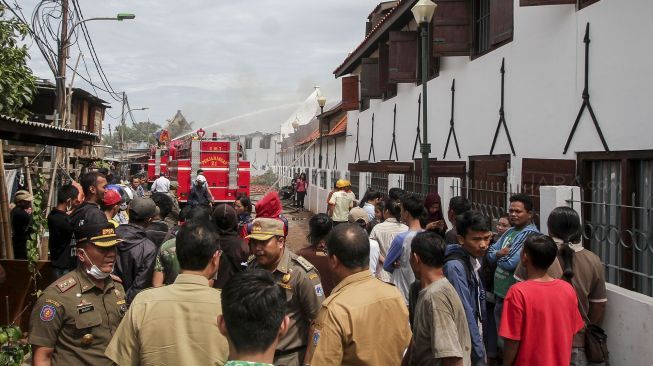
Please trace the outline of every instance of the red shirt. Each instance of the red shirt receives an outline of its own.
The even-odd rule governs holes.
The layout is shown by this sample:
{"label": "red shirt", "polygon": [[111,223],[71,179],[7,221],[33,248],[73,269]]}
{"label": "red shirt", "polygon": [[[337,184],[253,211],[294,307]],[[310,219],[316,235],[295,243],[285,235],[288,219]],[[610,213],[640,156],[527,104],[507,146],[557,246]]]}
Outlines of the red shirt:
{"label": "red shirt", "polygon": [[499,335],[508,339],[521,341],[514,365],[543,366],[566,366],[570,364],[573,336],[584,327],[584,323],[579,312],[577,296],[572,286],[567,282],[558,279],[548,282],[542,282],[530,280],[513,285],[509,290],[505,299],[501,321]]}

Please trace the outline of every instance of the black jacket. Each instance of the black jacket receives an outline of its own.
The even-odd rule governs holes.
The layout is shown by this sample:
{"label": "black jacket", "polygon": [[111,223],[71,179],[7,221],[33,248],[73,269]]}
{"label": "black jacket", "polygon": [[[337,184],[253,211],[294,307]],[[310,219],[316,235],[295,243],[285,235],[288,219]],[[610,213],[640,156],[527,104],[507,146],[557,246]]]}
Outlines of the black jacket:
{"label": "black jacket", "polygon": [[161,220],[156,220],[158,221],[153,221],[147,226],[146,230],[146,234],[149,239],[159,248],[166,241],[174,237],[171,233],[171,230],[165,222]]}
{"label": "black jacket", "polygon": [[193,185],[191,188],[188,202],[191,207],[199,206],[200,205],[204,205],[208,206],[211,202],[211,196],[209,193],[208,188],[201,186]]}
{"label": "black jacket", "polygon": [[133,224],[119,225],[116,231],[117,236],[123,240],[118,246],[117,260],[115,268],[115,274],[122,279],[124,288],[126,293],[126,299],[129,304],[136,295],[141,291],[152,286],[152,277],[157,251],[156,245],[148,238],[144,229]]}
{"label": "black jacket", "polygon": [[71,221],[71,217],[63,211],[53,208],[47,218],[48,223],[50,256],[52,266],[58,269],[69,270],[77,265],[75,258],[71,253],[71,241],[73,234],[73,227]]}

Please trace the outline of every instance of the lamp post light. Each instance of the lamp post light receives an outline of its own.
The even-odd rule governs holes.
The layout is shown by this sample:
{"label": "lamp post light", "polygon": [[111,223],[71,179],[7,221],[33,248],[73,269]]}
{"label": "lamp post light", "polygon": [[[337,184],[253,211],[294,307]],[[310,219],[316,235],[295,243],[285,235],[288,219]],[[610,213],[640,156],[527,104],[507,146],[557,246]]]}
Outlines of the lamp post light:
{"label": "lamp post light", "polygon": [[428,159],[432,148],[428,142],[427,125],[427,107],[428,103],[427,94],[428,66],[430,55],[428,55],[428,28],[437,7],[437,5],[430,0],[420,0],[411,10],[417,23],[421,29],[421,71],[423,104],[423,142],[420,147],[422,158],[422,194],[428,195],[429,165]]}
{"label": "lamp post light", "polygon": [[[322,167],[323,156],[322,153],[322,142],[323,136],[322,119],[318,117],[318,124],[320,136],[319,151],[319,169],[323,168]],[[324,114],[324,107],[326,103],[326,99],[327,98],[322,95],[320,95],[317,99],[317,101],[321,111],[320,115]]]}

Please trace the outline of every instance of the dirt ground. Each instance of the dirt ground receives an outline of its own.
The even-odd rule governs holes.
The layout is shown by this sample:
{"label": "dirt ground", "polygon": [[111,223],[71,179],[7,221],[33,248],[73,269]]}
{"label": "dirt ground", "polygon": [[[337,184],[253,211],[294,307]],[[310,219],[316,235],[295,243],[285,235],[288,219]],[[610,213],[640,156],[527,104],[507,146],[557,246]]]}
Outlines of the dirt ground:
{"label": "dirt ground", "polygon": [[[308,242],[306,238],[308,233],[308,220],[313,216],[312,212],[304,210],[299,210],[296,208],[290,206],[290,201],[283,201],[283,215],[288,219],[289,227],[287,241],[288,248],[289,248],[294,252],[307,246],[308,246]],[[262,197],[262,195],[252,195],[253,203]]]}

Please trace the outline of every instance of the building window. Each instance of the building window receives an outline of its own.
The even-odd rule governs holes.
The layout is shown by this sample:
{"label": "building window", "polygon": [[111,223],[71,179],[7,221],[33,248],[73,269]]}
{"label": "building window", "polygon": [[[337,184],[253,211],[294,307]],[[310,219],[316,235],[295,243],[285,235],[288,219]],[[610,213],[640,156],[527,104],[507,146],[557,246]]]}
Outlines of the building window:
{"label": "building window", "polygon": [[259,147],[262,149],[270,149],[272,135],[265,135],[267,136],[263,136],[263,137],[259,142]]}
{"label": "building window", "polygon": [[246,137],[245,140],[245,149],[252,149],[252,138],[250,137]]}
{"label": "building window", "polygon": [[481,55],[491,51],[513,40],[514,20],[514,0],[474,0],[473,18],[474,38],[474,55]]}
{"label": "building window", "polygon": [[475,21],[475,54],[481,54],[489,50],[490,46],[490,0],[475,0],[475,7],[474,15]]}
{"label": "building window", "polygon": [[653,150],[648,151],[592,153],[579,153],[579,163],[583,192],[581,203],[583,216],[584,232],[584,245],[598,255],[604,264],[606,281],[653,297],[653,251],[649,248],[653,247],[653,193]]}

